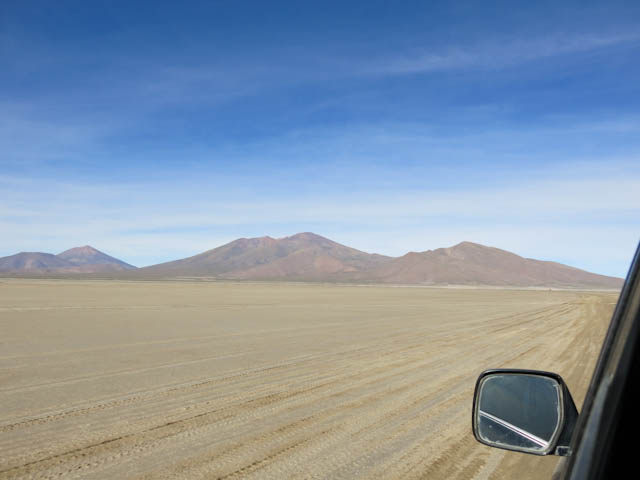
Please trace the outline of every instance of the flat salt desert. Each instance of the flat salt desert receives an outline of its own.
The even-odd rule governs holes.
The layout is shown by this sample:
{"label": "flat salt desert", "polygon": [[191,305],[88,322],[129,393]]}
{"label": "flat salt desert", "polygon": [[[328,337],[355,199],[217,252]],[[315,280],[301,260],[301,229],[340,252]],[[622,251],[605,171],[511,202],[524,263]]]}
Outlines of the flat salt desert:
{"label": "flat salt desert", "polygon": [[618,295],[613,293],[521,290],[366,287],[325,285],[192,282],[142,282],[0,279],[0,478],[217,478],[444,479],[549,478],[558,457],[535,457],[485,447],[475,442],[470,429],[470,409],[475,378],[486,367],[546,368],[562,374],[580,407]]}

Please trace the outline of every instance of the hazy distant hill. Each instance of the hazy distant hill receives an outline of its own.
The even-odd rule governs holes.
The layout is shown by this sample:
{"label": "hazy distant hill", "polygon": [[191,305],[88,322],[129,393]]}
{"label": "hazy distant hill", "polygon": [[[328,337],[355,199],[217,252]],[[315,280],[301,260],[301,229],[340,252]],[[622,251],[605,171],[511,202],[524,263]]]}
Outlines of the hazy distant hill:
{"label": "hazy distant hill", "polygon": [[70,249],[57,255],[39,252],[23,252],[13,255],[0,258],[0,273],[33,274],[64,273],[66,274],[81,273],[118,272],[137,268],[122,261],[103,253],[90,246],[83,246]]}
{"label": "hazy distant hill", "polygon": [[340,244],[315,234],[306,232],[279,239],[268,237],[235,240],[225,245],[191,257],[136,270],[132,275],[159,277],[213,277],[223,279],[262,280],[281,281],[285,280],[307,281],[442,285],[482,285],[528,287],[621,288],[623,279],[595,274],[557,263],[524,258],[506,251],[469,242],[463,242],[453,247],[421,252],[412,252],[397,258],[363,252]]}

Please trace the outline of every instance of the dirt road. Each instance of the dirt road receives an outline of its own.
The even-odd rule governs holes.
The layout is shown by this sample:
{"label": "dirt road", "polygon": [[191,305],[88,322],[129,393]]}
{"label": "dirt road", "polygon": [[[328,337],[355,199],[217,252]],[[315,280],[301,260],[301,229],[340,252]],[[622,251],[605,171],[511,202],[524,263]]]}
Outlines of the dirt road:
{"label": "dirt road", "polygon": [[476,443],[470,431],[470,410],[474,383],[478,373],[489,367],[521,367],[554,370],[566,379],[580,406],[617,296],[613,294],[573,292],[177,282],[137,282],[0,279],[0,478],[133,478],[315,478],[338,479],[375,478],[436,479],[548,478],[558,457],[534,457],[489,448]]}

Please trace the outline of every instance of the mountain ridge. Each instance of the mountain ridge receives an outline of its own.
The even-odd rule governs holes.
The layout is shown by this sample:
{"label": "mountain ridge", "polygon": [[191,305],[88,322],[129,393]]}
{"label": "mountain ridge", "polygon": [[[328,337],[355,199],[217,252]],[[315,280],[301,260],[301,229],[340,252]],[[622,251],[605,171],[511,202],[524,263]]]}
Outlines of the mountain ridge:
{"label": "mountain ridge", "polygon": [[93,273],[108,273],[136,269],[136,267],[104,253],[88,245],[80,247],[75,247],[55,255],[50,253],[40,252],[24,252],[0,258],[0,273],[29,273],[42,275],[60,273],[64,274]]}
{"label": "mountain ridge", "polygon": [[302,232],[290,236],[275,238],[268,236],[236,239],[225,244],[189,257],[140,268],[135,267],[88,246],[76,247],[55,255],[38,252],[25,252],[0,259],[0,273],[67,274],[94,274],[126,279],[147,278],[204,278],[216,280],[297,281],[344,283],[518,287],[620,289],[624,279],[597,274],[559,263],[522,257],[512,252],[464,240],[454,246],[416,252],[412,251],[398,257],[369,253],[341,244],[312,232]]}
{"label": "mountain ridge", "polygon": [[264,237],[238,239],[216,248],[187,258],[141,268],[134,275],[186,277],[206,277],[224,280],[296,281],[426,285],[469,285],[576,288],[621,288],[623,279],[596,274],[558,263],[525,258],[508,251],[467,241],[452,246],[418,252],[410,252],[398,258],[364,252],[338,243],[311,232],[303,232],[294,235],[280,238]]}

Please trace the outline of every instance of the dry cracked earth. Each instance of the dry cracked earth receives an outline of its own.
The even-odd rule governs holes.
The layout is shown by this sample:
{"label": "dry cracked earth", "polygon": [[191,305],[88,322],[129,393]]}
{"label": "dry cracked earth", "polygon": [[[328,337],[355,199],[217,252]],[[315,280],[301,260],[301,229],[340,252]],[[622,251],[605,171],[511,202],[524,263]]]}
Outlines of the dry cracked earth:
{"label": "dry cracked earth", "polygon": [[474,441],[470,428],[470,411],[475,379],[484,368],[515,367],[553,370],[564,377],[580,407],[618,295],[613,293],[553,291],[194,282],[141,282],[1,279],[0,284],[0,479],[163,479],[167,478],[356,479],[452,479],[549,478],[558,457],[536,457],[489,448]]}

